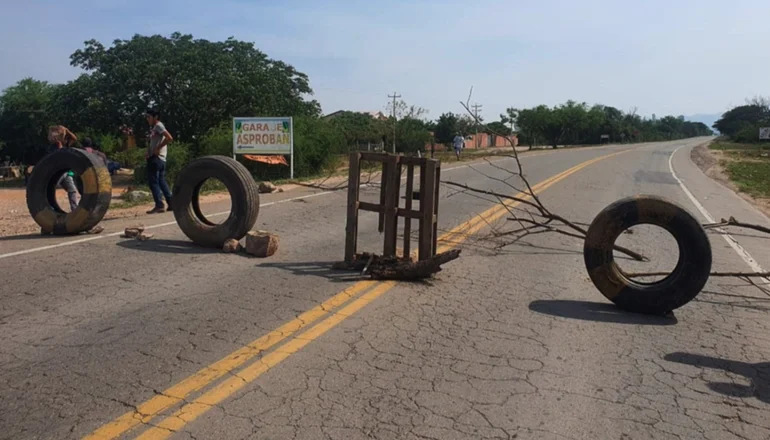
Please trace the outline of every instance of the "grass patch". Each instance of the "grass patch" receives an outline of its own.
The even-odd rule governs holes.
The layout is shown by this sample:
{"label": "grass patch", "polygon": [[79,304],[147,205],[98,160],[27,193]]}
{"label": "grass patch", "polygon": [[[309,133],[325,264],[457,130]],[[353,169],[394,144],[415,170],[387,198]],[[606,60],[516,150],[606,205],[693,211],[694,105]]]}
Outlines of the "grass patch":
{"label": "grass patch", "polygon": [[732,160],[723,162],[726,171],[730,179],[735,183],[739,190],[755,197],[770,198],[770,160]]}
{"label": "grass patch", "polygon": [[709,145],[709,149],[714,150],[718,150],[722,151],[729,150],[754,151],[762,151],[760,150],[770,151],[770,143],[740,143],[725,141],[717,141],[719,142],[714,142]]}

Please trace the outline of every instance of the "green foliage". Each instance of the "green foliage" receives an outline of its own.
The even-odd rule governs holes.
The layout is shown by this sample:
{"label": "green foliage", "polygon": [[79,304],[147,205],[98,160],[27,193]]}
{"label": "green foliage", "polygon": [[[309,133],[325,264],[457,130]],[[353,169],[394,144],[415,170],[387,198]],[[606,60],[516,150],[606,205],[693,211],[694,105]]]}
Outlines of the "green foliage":
{"label": "green foliage", "polygon": [[684,121],[683,117],[666,116],[660,119],[644,119],[633,113],[625,114],[616,108],[598,105],[590,107],[586,103],[568,102],[554,107],[541,105],[528,109],[509,108],[503,117],[504,121],[514,121],[521,144],[536,145],[542,140],[555,148],[562,144],[600,144],[603,135],[608,135],[612,142],[637,141],[657,141],[711,135],[711,130],[703,123]]}
{"label": "green foliage", "polygon": [[294,137],[295,167],[295,177],[304,177],[325,172],[330,172],[338,155],[347,152],[345,138],[338,128],[329,121],[315,117],[303,116],[294,119],[295,126]]}
{"label": "green foliage", "polygon": [[202,138],[194,150],[195,156],[219,155],[228,156],[232,156],[233,150],[233,130],[231,121],[219,125],[209,130]]}
{"label": "green foliage", "polygon": [[770,150],[767,145],[760,144],[754,143],[738,143],[726,141],[725,139],[717,139],[709,145],[709,149],[716,150],[741,150],[745,151],[748,150],[761,151],[762,149],[766,149]]}
{"label": "green foliage", "polygon": [[748,143],[753,142],[759,142],[759,132],[760,124],[749,124],[747,123],[742,125],[742,128],[731,136],[732,140],[736,142]]}
{"label": "green foliage", "polygon": [[119,163],[123,168],[134,169],[138,166],[143,164],[145,160],[144,155],[146,150],[142,148],[133,148],[133,149],[122,151],[108,155],[109,158],[114,161]]}
{"label": "green foliage", "polygon": [[418,151],[422,151],[431,138],[426,122],[421,120],[410,117],[407,117],[398,121],[396,132],[396,151],[404,153],[414,153]]}
{"label": "green foliage", "polygon": [[3,143],[2,156],[10,156],[12,160],[28,163],[33,163],[45,154],[47,146],[47,129],[53,122],[50,113],[51,98],[56,87],[44,81],[38,81],[31,78],[24,78],[15,85],[5,89],[0,97],[0,137]]}
{"label": "green foliage", "polygon": [[380,142],[386,133],[388,128],[384,121],[373,118],[370,114],[358,112],[345,111],[329,119],[332,126],[340,132],[344,137],[347,145],[356,145],[360,142]]}
{"label": "green foliage", "polygon": [[73,111],[87,110],[88,106],[104,108],[106,115],[100,122],[108,125],[97,128],[108,133],[124,122],[132,124],[137,134],[147,131],[143,116],[146,108],[155,107],[160,110],[162,119],[174,136],[183,141],[191,141],[235,115],[317,115],[320,111],[318,102],[304,100],[303,95],[312,93],[307,76],[286,63],[269,58],[250,43],[230,38],[222,42],[213,42],[174,32],[169,38],[158,35],[147,36],[135,35],[131,40],[116,40],[109,49],[93,39],[85,43],[85,48],[77,51],[71,57],[71,64],[88,72],[89,80],[83,80],[80,89],[89,89],[94,98]]}
{"label": "green foliage", "polygon": [[739,132],[745,131],[750,128],[757,128],[763,124],[770,124],[770,109],[766,105],[754,104],[749,104],[735,107],[723,114],[721,118],[714,123],[714,128],[718,130],[724,135],[731,137],[737,136]]}
{"label": "green foliage", "polygon": [[726,164],[726,170],[730,178],[738,187],[742,191],[756,197],[770,197],[770,161],[766,157],[765,160],[746,160],[728,161]]}
{"label": "green foliage", "polygon": [[434,137],[436,142],[447,146],[451,145],[452,140],[457,133],[458,129],[458,116],[448,111],[448,113],[441,114],[435,125],[434,132]]}
{"label": "green foliage", "polygon": [[508,136],[512,133],[511,129],[509,125],[501,121],[495,121],[486,124],[486,128],[491,131],[497,134]]}

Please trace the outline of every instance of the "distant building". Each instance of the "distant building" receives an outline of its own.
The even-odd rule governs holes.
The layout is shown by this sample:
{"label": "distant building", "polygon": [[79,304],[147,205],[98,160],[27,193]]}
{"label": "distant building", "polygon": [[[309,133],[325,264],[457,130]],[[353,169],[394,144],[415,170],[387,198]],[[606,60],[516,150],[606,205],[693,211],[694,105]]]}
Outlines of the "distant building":
{"label": "distant building", "polygon": [[[483,132],[478,133],[465,136],[465,149],[472,149],[496,148],[507,147],[511,147],[511,141],[514,146],[518,146],[518,137],[514,134],[510,136],[499,136],[494,134]],[[436,143],[434,147],[436,151],[442,151],[446,149],[444,145]],[[426,151],[430,151],[431,146],[430,142],[426,146]]]}

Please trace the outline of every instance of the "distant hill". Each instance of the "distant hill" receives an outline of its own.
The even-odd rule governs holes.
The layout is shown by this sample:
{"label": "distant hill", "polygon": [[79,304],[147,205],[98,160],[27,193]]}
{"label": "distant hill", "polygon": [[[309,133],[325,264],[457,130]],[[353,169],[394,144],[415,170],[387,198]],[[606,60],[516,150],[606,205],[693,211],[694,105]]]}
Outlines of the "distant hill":
{"label": "distant hill", "polygon": [[721,118],[722,114],[695,114],[697,115],[685,116],[685,120],[695,122],[702,122],[710,128],[714,128],[713,127],[714,122]]}

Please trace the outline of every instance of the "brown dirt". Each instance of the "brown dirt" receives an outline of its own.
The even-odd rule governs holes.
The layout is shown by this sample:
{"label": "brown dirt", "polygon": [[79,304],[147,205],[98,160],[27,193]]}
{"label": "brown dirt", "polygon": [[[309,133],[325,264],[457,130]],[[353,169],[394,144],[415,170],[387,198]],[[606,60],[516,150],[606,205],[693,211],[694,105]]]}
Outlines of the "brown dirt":
{"label": "brown dirt", "polygon": [[[26,205],[26,193],[24,189],[0,189],[0,237],[16,235],[38,233],[40,228],[31,217]],[[147,211],[153,207],[153,201],[148,203],[125,208],[111,208],[104,217],[105,219],[126,218],[145,216]],[[201,196],[201,202],[214,202],[229,199],[229,193],[215,193]],[[60,189],[57,193],[57,200],[60,206],[67,207],[68,203],[65,191]],[[114,188],[113,193],[113,202],[118,201],[125,188]]]}
{"label": "brown dirt", "polygon": [[770,217],[770,199],[756,198],[740,191],[736,185],[730,180],[723,165],[724,161],[734,160],[722,151],[708,149],[708,143],[694,148],[691,152],[691,160],[709,177],[730,189],[753,205],[766,215]]}

